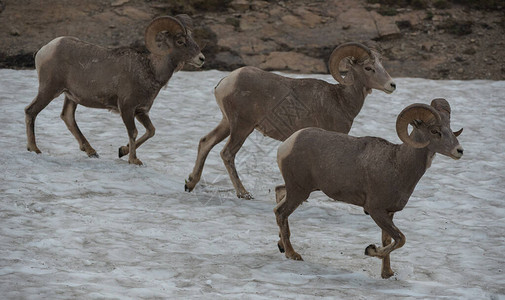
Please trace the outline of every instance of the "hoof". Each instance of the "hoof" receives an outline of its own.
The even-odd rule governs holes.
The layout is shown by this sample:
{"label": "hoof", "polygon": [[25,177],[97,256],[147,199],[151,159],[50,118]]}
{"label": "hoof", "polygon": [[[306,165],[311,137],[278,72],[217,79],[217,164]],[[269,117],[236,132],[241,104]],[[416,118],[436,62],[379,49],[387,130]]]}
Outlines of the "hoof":
{"label": "hoof", "polygon": [[119,148],[118,151],[118,157],[120,158],[129,153],[129,151],[128,147],[123,146]]}
{"label": "hoof", "polygon": [[381,276],[383,279],[387,279],[393,276],[394,274],[395,273],[391,270],[387,270],[389,271],[383,271],[381,272]]}
{"label": "hoof", "polygon": [[134,164],[139,166],[143,165],[142,161],[140,159],[136,158],[135,159],[129,160],[129,161],[130,164]]}
{"label": "hoof", "polygon": [[282,247],[280,240],[277,245],[280,252],[283,253],[285,252],[285,250],[283,246]]}
{"label": "hoof", "polygon": [[368,246],[365,250],[365,255],[372,256],[376,256],[377,252],[377,249],[375,245],[372,244]]}
{"label": "hoof", "polygon": [[300,254],[299,254],[295,252],[292,252],[294,253],[288,255],[286,252],[286,257],[293,260],[299,261],[303,261],[303,259]]}
{"label": "hoof", "polygon": [[185,179],[185,185],[184,187],[186,192],[190,192],[194,189],[194,185],[193,187],[189,187],[188,184],[190,182],[193,180],[192,176],[190,175],[188,179]]}
{"label": "hoof", "polygon": [[94,152],[96,153],[88,154],[88,157],[93,158],[99,158],[99,157],[98,153]]}
{"label": "hoof", "polygon": [[41,154],[42,152],[37,148],[33,148],[27,147],[27,151],[34,152],[37,154]]}
{"label": "hoof", "polygon": [[237,197],[240,198],[247,200],[251,200],[255,198],[248,192],[244,192],[246,193],[237,193]]}

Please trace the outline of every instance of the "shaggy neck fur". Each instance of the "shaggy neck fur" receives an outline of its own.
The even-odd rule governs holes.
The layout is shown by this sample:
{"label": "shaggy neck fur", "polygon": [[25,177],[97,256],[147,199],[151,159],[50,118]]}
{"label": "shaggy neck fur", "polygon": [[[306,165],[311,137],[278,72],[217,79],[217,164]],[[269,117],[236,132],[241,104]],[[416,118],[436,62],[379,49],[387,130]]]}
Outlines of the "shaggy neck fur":
{"label": "shaggy neck fur", "polygon": [[342,109],[345,109],[348,113],[352,120],[358,115],[361,110],[364,103],[366,96],[372,91],[367,88],[354,69],[351,69],[350,72],[353,72],[354,82],[352,85],[337,84],[342,88],[342,92],[346,95],[339,98],[346,100],[343,102]]}
{"label": "shaggy neck fur", "polygon": [[150,54],[149,58],[154,75],[156,81],[162,86],[166,85],[174,73],[180,70],[184,64],[180,62],[180,60],[176,58],[171,55],[161,56]]}
{"label": "shaggy neck fur", "polygon": [[[430,166],[436,152],[429,150],[429,147],[419,148],[414,148],[405,143],[400,145],[400,150],[398,155],[402,158],[399,161],[403,164],[398,168],[404,168],[409,170],[415,174],[408,179],[412,182],[408,182],[406,186],[410,186],[413,191],[417,183],[421,178]],[[423,142],[426,140],[422,138],[422,134],[415,128],[411,134],[412,139],[417,142]]]}

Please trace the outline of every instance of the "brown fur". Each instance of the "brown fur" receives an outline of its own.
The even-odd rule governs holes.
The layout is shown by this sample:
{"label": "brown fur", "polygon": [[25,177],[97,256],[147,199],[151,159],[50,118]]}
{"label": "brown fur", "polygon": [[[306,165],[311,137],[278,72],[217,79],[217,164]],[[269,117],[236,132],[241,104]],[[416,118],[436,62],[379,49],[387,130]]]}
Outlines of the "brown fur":
{"label": "brown fur", "polygon": [[372,89],[378,89],[390,93],[395,89],[395,85],[381,63],[377,53],[372,50],[372,57],[363,62],[353,62],[349,60],[350,66],[348,77],[353,77],[352,85],[331,84],[321,80],[313,79],[293,79],[271,73],[252,67],[245,67],[235,70],[218,84],[215,90],[216,100],[222,112],[223,117],[219,125],[200,140],[197,157],[194,168],[186,183],[185,189],[190,192],[199,181],[201,176],[206,157],[213,147],[229,136],[231,136],[221,152],[221,156],[235,188],[238,197],[242,198],[251,199],[252,195],[246,191],[239,177],[235,167],[235,156],[248,136],[255,129],[274,139],[282,141],[301,128],[316,127],[348,134],[354,119],[362,108],[366,95],[370,93]]}
{"label": "brown fur", "polygon": [[[170,49],[170,54],[162,56],[139,52],[129,48],[109,49],[82,41],[72,37],[59,37],[40,49],[35,58],[36,66],[39,78],[39,88],[37,96],[25,110],[27,133],[27,150],[41,153],[36,144],[34,130],[36,116],[54,99],[64,92],[65,98],[61,117],[70,131],[78,141],[81,150],[86,152],[89,157],[98,156],[79,129],[75,120],[75,111],[78,104],[94,108],[103,108],[119,112],[128,131],[129,145],[118,148],[120,157],[129,153],[129,163],[143,164],[136,156],[136,149],[155,134],[155,129],[149,117],[149,111],[158,92],[169,80],[178,67],[185,62],[201,66],[204,59],[198,46],[189,34],[185,36],[167,37],[166,43]],[[137,131],[135,124],[135,117],[146,129],[145,134],[136,141]],[[184,38],[184,45],[177,45],[174,40]]]}
{"label": "brown fur", "polygon": [[[278,204],[274,210],[280,231],[279,249],[286,252],[286,257],[301,261],[301,256],[295,252],[289,241],[290,235],[288,217],[313,191],[320,190],[333,199],[363,207],[382,230],[382,248],[371,245],[366,248],[365,254],[383,259],[382,277],[387,278],[393,275],[390,265],[389,253],[405,244],[405,237],[392,221],[394,213],[400,211],[404,208],[416,185],[423,175],[436,152],[457,159],[462,156],[463,150],[450,128],[449,113],[442,109],[437,111],[441,117],[440,124],[436,124],[438,131],[433,131],[433,124],[426,124],[413,119],[414,130],[411,136],[416,141],[429,141],[428,147],[417,149],[408,144],[397,145],[376,137],[354,137],[317,128],[308,128],[298,131],[280,145],[277,159],[285,184],[276,188],[276,200]],[[432,103],[433,107],[440,108],[439,103],[448,104],[445,100],[439,99]]]}

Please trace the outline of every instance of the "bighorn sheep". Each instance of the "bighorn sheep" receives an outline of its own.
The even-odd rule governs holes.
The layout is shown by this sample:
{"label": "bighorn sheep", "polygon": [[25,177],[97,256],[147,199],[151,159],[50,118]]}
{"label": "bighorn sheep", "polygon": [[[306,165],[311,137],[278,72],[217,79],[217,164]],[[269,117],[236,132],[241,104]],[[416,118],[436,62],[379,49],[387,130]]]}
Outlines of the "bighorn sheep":
{"label": "bighorn sheep", "polygon": [[[281,76],[252,67],[244,67],[236,70],[220,81],[215,89],[215,97],[223,115],[220,124],[200,140],[195,166],[186,183],[185,190],[190,192],[200,180],[205,160],[210,150],[229,135],[229,139],[221,152],[221,156],[239,198],[251,199],[252,195],[244,188],[235,168],[235,156],[248,136],[255,128],[265,135],[277,140],[283,141],[296,131],[306,127],[317,127],[344,133],[348,133],[355,118],[361,109],[367,94],[376,89],[392,94],[396,86],[382,64],[378,53],[359,43],[345,43],[336,48],[330,57],[329,68],[332,75],[340,84],[332,84],[316,79],[294,79]],[[345,78],[340,77],[339,64],[345,58],[349,66],[349,70]]]}
{"label": "bighorn sheep", "polygon": [[[39,50],[34,58],[39,80],[38,96],[25,109],[25,116],[27,135],[27,150],[41,153],[36,144],[34,129],[35,117],[54,99],[64,92],[65,96],[61,117],[70,131],[78,141],[81,150],[91,157],[99,157],[79,129],[75,120],[75,111],[78,104],[94,108],[103,108],[120,113],[129,137],[129,144],[119,148],[119,158],[129,153],[129,163],[140,165],[143,163],[136,157],[136,149],[155,134],[155,129],[149,117],[149,111],[155,98],[163,86],[167,84],[173,73],[181,69],[185,62],[199,67],[203,65],[205,58],[191,35],[192,21],[188,15],[179,15],[174,17],[167,16],[159,17],[151,21],[145,32],[145,44],[150,53],[144,53],[128,48],[109,49],[85,42],[73,37],[60,37],[53,40]],[[145,134],[136,141],[137,133],[135,118],[146,128]]]}
{"label": "bighorn sheep", "polygon": [[[276,158],[286,185],[276,186],[276,197],[277,205],[274,210],[280,231],[279,250],[285,253],[286,257],[296,260],[302,260],[301,256],[295,252],[290,242],[290,232],[287,218],[303,201],[307,199],[312,191],[320,190],[333,199],[363,207],[382,230],[382,248],[371,245],[366,248],[365,254],[383,259],[381,276],[386,279],[394,274],[390,266],[390,252],[403,246],[405,242],[405,237],[392,221],[394,213],[400,211],[404,208],[416,185],[430,165],[436,152],[457,159],[462,158],[463,150],[456,137],[463,131],[452,132],[450,128],[450,107],[446,99],[434,99],[430,105],[422,104],[413,104],[404,109],[397,118],[396,128],[398,135],[405,144],[397,145],[376,137],[354,137],[339,133],[327,131],[317,128],[307,128],[296,132],[279,146]],[[407,128],[410,123],[414,128],[409,136]]]}

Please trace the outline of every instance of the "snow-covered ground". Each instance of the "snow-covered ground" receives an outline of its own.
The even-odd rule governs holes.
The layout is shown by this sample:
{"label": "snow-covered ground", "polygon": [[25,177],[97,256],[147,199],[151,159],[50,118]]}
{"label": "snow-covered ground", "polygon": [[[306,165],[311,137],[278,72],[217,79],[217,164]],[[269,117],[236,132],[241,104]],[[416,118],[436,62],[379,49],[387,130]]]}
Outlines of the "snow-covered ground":
{"label": "snow-covered ground", "polygon": [[[305,258],[303,262],[288,260],[277,250],[278,230],[273,213],[275,185],[283,183],[274,159],[278,142],[253,132],[237,156],[238,171],[246,187],[256,198],[250,201],[237,199],[219,155],[224,143],[217,145],[208,157],[201,182],[192,193],[184,192],[184,180],[192,170],[199,139],[220,122],[221,114],[212,95],[213,86],[228,73],[215,71],[177,73],[157,98],[150,114],[157,134],[136,152],[145,165],[141,167],[129,165],[126,159],[117,159],[118,147],[127,143],[126,131],[119,116],[104,110],[77,108],[77,119],[82,131],[100,155],[100,159],[88,158],[60,119],[62,99],[56,99],[37,117],[36,132],[41,155],[27,152],[23,109],[35,96],[38,84],[35,71],[0,70],[0,298],[5,299],[220,299],[321,298],[335,299],[404,298],[505,299],[505,131],[502,126],[505,115],[505,81],[436,81],[420,79],[396,79],[398,89],[392,96],[376,91],[368,97],[361,113],[355,121],[351,134],[379,136],[398,143],[394,125],[397,113],[413,102],[429,103],[435,97],[445,97],[452,104],[452,129],[466,128],[459,138],[466,154],[458,161],[439,155],[418,185],[406,208],[395,216],[395,222],[407,237],[406,245],[391,255],[395,276],[388,280],[380,279],[380,260],[364,256],[366,245],[380,243],[380,230],[361,208],[331,201],[317,192],[290,217],[293,246]],[[331,81],[330,75],[313,76]]]}

